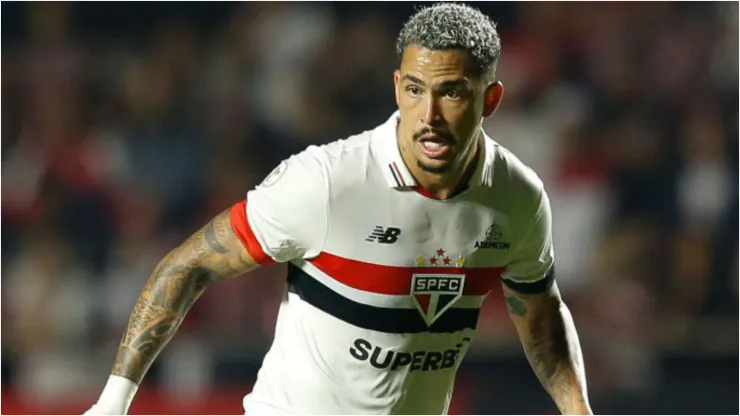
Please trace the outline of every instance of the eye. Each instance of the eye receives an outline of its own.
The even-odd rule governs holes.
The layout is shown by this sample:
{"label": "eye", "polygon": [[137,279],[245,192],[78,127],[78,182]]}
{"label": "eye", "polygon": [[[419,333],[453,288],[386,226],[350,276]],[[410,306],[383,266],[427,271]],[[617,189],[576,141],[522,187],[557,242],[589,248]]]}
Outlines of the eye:
{"label": "eye", "polygon": [[422,91],[421,90],[418,86],[411,85],[406,88],[406,90],[409,94],[410,95],[415,97],[416,96],[420,95]]}
{"label": "eye", "polygon": [[449,89],[451,90],[446,91],[445,96],[446,97],[453,100],[457,100],[461,98],[463,96],[462,95],[459,90],[455,89]]}

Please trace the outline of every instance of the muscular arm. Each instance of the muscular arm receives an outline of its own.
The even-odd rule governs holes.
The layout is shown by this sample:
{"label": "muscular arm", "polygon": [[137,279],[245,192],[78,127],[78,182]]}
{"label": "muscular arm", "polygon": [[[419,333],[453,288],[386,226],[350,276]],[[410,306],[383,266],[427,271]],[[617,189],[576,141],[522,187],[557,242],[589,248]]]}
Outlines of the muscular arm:
{"label": "muscular arm", "polygon": [[563,414],[592,414],[588,400],[584,365],[579,341],[571,314],[562,299],[555,283],[549,290],[540,294],[522,294],[504,285],[504,292],[509,314],[515,326],[530,364],[538,378]]}
{"label": "muscular arm", "polygon": [[139,297],[131,315],[127,329],[121,341],[111,375],[121,376],[139,384],[158,355],[173,336],[189,310],[194,303],[211,283],[248,272],[257,266],[233,231],[230,222],[229,209],[220,214],[162,259],[150,277]]}

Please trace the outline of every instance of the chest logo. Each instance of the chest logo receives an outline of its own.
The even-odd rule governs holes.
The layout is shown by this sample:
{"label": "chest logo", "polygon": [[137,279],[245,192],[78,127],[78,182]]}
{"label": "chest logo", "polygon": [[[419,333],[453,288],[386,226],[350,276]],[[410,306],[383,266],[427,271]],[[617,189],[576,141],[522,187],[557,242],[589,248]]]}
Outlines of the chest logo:
{"label": "chest logo", "polygon": [[485,239],[480,241],[476,241],[475,248],[480,249],[494,249],[507,250],[511,247],[511,243],[509,242],[502,241],[503,237],[503,234],[499,226],[494,223],[492,223],[490,227],[486,230]]}
{"label": "chest logo", "polygon": [[412,275],[412,281],[411,294],[414,298],[416,306],[425,322],[430,327],[438,318],[462,297],[465,280],[465,274],[421,273]]}
{"label": "chest logo", "polygon": [[371,242],[377,242],[381,244],[393,244],[397,242],[398,238],[401,233],[401,229],[394,227],[390,227],[376,226],[372,232],[364,241]]}

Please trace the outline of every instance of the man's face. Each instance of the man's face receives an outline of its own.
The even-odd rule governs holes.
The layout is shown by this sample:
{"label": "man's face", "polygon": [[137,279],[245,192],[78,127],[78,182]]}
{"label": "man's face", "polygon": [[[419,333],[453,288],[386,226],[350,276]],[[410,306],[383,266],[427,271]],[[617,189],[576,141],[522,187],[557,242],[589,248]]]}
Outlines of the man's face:
{"label": "man's face", "polygon": [[421,169],[430,173],[444,173],[462,165],[472,157],[483,117],[484,105],[487,85],[477,76],[472,73],[470,66],[470,58],[467,52],[462,50],[431,50],[411,45],[404,50],[400,69],[394,73],[396,100],[400,111],[399,142],[402,152],[416,161],[406,161],[414,163]]}

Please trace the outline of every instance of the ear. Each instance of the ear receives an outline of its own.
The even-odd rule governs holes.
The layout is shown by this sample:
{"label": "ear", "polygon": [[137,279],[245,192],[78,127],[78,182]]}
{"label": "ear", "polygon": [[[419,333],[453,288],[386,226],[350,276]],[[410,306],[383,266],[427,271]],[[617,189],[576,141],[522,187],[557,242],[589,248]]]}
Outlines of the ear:
{"label": "ear", "polygon": [[400,105],[399,99],[400,95],[399,94],[400,74],[400,70],[396,70],[395,72],[394,70],[394,86],[395,92],[394,90],[397,107],[398,106]]}
{"label": "ear", "polygon": [[498,81],[488,87],[485,93],[485,99],[483,115],[485,118],[489,117],[496,111],[499,106],[504,94],[504,89],[503,85],[501,81]]}

